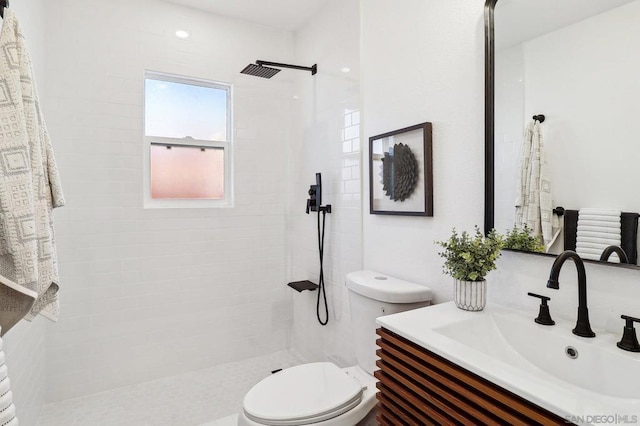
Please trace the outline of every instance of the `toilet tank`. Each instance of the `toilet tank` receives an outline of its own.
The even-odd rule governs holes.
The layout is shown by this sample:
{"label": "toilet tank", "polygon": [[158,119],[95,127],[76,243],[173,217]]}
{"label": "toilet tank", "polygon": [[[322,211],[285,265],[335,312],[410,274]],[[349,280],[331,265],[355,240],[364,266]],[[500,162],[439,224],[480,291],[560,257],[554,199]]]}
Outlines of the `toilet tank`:
{"label": "toilet tank", "polygon": [[370,374],[375,370],[377,330],[376,318],[387,315],[423,307],[430,305],[432,298],[432,292],[429,287],[402,280],[372,271],[358,271],[347,274],[346,283],[348,290],[356,355],[359,366]]}

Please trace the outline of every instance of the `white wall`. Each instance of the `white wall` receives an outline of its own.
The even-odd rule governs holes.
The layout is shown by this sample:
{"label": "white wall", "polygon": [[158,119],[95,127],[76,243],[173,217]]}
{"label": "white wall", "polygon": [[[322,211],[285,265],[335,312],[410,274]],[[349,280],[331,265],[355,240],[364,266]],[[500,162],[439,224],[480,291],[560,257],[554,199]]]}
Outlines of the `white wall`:
{"label": "white wall", "polygon": [[640,0],[530,41],[524,44],[525,72],[525,116],[532,116],[534,111],[543,112],[548,119],[543,126],[555,201],[566,208],[578,209],[584,207],[617,208],[626,211],[640,211],[640,200],[629,195],[627,183],[632,178],[640,153],[640,144],[636,143],[637,95],[640,91],[640,57],[635,48],[640,42]]}
{"label": "white wall", "polygon": [[[369,215],[364,211],[364,266],[397,277],[432,286],[438,302],[450,299],[451,280],[441,274],[441,263],[433,240],[447,238],[453,227],[472,229],[474,224],[483,225],[483,79],[482,2],[468,0],[452,2],[413,0],[404,1],[401,8],[395,3],[378,0],[361,1],[363,9],[362,55],[365,138],[426,121],[433,122],[434,218]],[[368,176],[369,170],[365,167],[363,176]]]}
{"label": "white wall", "polygon": [[[515,185],[513,172],[518,173],[520,159],[506,143],[514,139],[509,133],[509,127],[521,130],[515,135],[521,135],[524,124],[535,114],[544,113],[547,119],[542,127],[555,204],[570,209],[586,207],[613,208],[625,211],[640,211],[640,201],[635,197],[630,197],[627,184],[640,157],[640,145],[635,142],[637,109],[636,104],[640,86],[637,76],[640,69],[640,56],[631,53],[640,41],[640,31],[637,22],[640,17],[640,0],[634,2],[525,42],[510,49],[497,52],[496,99],[496,143],[497,161],[496,187],[496,227],[504,222],[512,223],[514,214],[513,202]],[[517,74],[525,82],[518,84]],[[557,252],[561,251],[563,246],[556,244]],[[508,188],[503,187],[505,182],[511,183]]]}
{"label": "white wall", "polygon": [[[329,359],[341,365],[354,365],[356,360],[352,345],[352,332],[347,294],[344,279],[346,273],[362,269],[360,173],[361,164],[359,54],[359,2],[355,0],[331,0],[295,35],[295,61],[304,65],[318,64],[319,70],[317,76],[299,75],[296,87],[296,121],[299,125],[292,153],[293,179],[291,203],[290,272],[292,281],[307,279],[317,283],[319,270],[317,238],[317,214],[305,215],[304,210],[309,185],[315,183],[315,172],[321,172],[323,180],[323,204],[332,204],[333,212],[326,217],[327,229],[325,237],[325,279],[329,309],[329,324],[323,328],[316,319],[316,292],[291,293],[294,306],[293,346],[311,361]],[[352,70],[346,74],[340,70],[347,66]]]}
{"label": "white wall", "polygon": [[[14,401],[20,423],[26,425],[35,424],[44,400],[45,384],[45,360],[47,352],[45,346],[45,319],[37,318],[32,322],[21,321],[3,337],[3,349],[6,355],[6,363],[11,381]],[[16,15],[24,33],[31,56],[35,79],[37,84],[41,103],[44,107],[45,118],[48,111],[45,90],[45,57],[46,35],[45,0],[26,0],[11,3],[11,8]]]}
{"label": "white wall", "polygon": [[[286,229],[289,137],[292,82],[285,72],[272,81],[239,74],[246,64],[262,58],[289,63],[293,55],[293,34],[152,0],[127,1],[61,0],[47,3],[48,29],[47,72],[49,100],[48,120],[68,203],[56,216],[61,284],[61,315],[59,323],[48,327],[47,388],[46,401],[56,401],[279,350],[289,347],[292,312],[290,295],[286,285]],[[145,69],[234,83],[235,110],[235,207],[226,209],[142,209],[143,78]],[[174,37],[176,29],[186,29],[193,35],[185,42]]]}
{"label": "white wall", "polygon": [[[364,266],[431,286],[435,291],[437,303],[451,300],[451,279],[441,273],[441,260],[432,241],[448,237],[452,226],[468,230],[483,221],[483,134],[484,100],[483,67],[483,2],[468,0],[453,2],[433,0],[406,0],[402,7],[380,0],[366,0],[361,3],[363,7],[363,92],[366,136],[428,120],[434,123],[434,173],[435,215],[433,219],[371,216],[364,212]],[[498,270],[488,276],[490,301],[526,309],[535,317],[539,302],[525,295],[529,290],[552,296],[552,315],[575,320],[577,301],[576,271],[570,263],[561,272],[559,292],[547,289],[546,285],[553,258],[505,252],[498,264]],[[639,271],[589,263],[587,270],[591,320],[595,331],[607,330],[619,335],[622,325],[620,314],[640,315],[640,298]],[[379,31],[391,25],[404,31]]]}

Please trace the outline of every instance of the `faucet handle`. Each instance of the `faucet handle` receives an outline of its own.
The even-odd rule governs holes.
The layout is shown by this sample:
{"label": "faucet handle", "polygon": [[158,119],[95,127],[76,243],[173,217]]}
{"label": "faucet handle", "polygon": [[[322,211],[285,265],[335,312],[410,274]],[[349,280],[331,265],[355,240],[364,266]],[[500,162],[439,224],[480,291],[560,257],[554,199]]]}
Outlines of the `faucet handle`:
{"label": "faucet handle", "polygon": [[621,349],[628,351],[635,352],[640,352],[640,345],[637,338],[634,326],[634,322],[639,322],[640,324],[640,319],[633,317],[625,315],[621,315],[621,318],[627,321],[623,330],[623,336],[620,342],[617,343],[617,346]]}
{"label": "faucet handle", "polygon": [[547,296],[537,294],[530,292],[529,291],[528,296],[535,297],[541,299],[541,303],[545,306],[547,302],[551,300],[551,298]]}
{"label": "faucet handle", "polygon": [[640,324],[640,318],[637,318],[625,315],[621,315],[621,318],[627,321],[627,324],[631,324],[631,325],[635,322],[639,322]]}
{"label": "faucet handle", "polygon": [[552,298],[545,296],[529,292],[527,296],[535,297],[541,299],[541,303],[538,316],[534,321],[539,324],[548,326],[555,325],[555,321],[551,317],[549,307],[547,303]]}

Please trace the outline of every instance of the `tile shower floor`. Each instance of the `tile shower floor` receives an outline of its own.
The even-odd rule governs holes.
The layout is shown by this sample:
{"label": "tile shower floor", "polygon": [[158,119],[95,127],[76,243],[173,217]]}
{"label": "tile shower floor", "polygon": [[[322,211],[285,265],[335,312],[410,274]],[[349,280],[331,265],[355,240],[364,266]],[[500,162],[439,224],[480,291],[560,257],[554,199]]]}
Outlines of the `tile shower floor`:
{"label": "tile shower floor", "polygon": [[39,426],[126,426],[235,426],[235,414],[241,410],[241,402],[244,395],[256,382],[269,375],[272,370],[300,364],[305,360],[294,351],[282,351],[268,355],[157,380],[61,402],[45,405],[37,424]]}

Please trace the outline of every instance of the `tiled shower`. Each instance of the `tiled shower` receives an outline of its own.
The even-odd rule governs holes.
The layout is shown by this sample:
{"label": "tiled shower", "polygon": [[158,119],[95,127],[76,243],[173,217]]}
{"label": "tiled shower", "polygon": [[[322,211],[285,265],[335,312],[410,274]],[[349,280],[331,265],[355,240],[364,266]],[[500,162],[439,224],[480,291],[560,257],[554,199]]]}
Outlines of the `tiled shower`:
{"label": "tiled shower", "polygon": [[[295,344],[308,359],[329,357],[345,364],[354,360],[349,346],[348,310],[343,274],[361,268],[360,181],[359,2],[330,2],[299,32],[276,29],[155,0],[119,1],[113,2],[66,0],[54,4],[38,0],[26,7],[14,7],[28,34],[45,115],[64,183],[67,206],[55,212],[61,280],[61,318],[55,325],[38,318],[33,324],[21,324],[4,338],[22,424],[35,424],[43,404],[59,402],[287,350]],[[145,70],[232,83],[234,108],[234,208],[143,209],[142,203],[144,88]],[[334,205],[334,213],[328,218],[326,267],[331,323],[325,330],[316,323],[311,294],[295,294],[285,283],[295,279],[317,280],[318,266],[314,217],[303,214],[306,191],[318,171],[324,173],[326,198]],[[245,63],[264,58],[284,62],[317,62],[322,69],[316,78],[290,72],[268,81],[239,74]],[[174,36],[177,29],[188,29],[190,36],[186,41]],[[333,45],[336,36],[344,40],[339,50]]]}
{"label": "tiled shower", "polygon": [[[69,1],[48,9],[48,44],[45,77],[56,83],[47,88],[48,122],[65,182],[68,206],[56,213],[65,315],[47,331],[46,401],[58,401],[285,349],[291,334],[291,301],[286,286],[286,232],[289,164],[285,154],[291,141],[291,82],[285,79],[263,82],[238,74],[246,58],[262,55],[292,58],[294,38],[291,33],[215,16],[160,1],[132,2]],[[143,79],[145,70],[234,82],[235,160],[235,208],[143,209],[142,204],[143,144]],[[175,29],[188,27],[193,35],[187,41],[176,38]]]}

